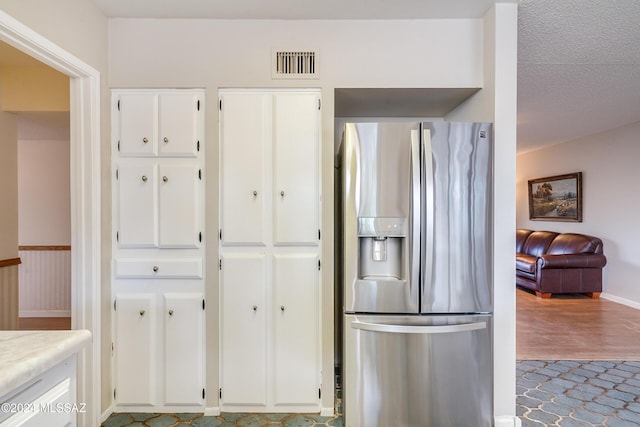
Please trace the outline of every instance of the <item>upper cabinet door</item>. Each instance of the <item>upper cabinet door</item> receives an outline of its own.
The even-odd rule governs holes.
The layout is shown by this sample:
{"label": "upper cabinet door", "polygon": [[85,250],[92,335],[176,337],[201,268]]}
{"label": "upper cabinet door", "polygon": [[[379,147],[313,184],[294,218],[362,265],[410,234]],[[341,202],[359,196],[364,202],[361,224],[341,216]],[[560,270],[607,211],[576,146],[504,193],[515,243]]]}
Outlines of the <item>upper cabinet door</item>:
{"label": "upper cabinet door", "polygon": [[319,164],[319,128],[320,124],[319,95],[302,93],[274,94],[274,189],[274,245],[316,245],[319,240],[319,181],[320,177]]}
{"label": "upper cabinet door", "polygon": [[266,245],[265,228],[265,210],[267,193],[266,178],[266,154],[270,133],[269,95],[262,93],[226,93],[221,96],[222,106],[220,117],[221,147],[220,159],[221,169],[221,224],[223,245]]}
{"label": "upper cabinet door", "polygon": [[116,112],[120,121],[118,145],[119,155],[123,157],[197,157],[199,144],[199,128],[202,124],[204,108],[201,93],[188,91],[166,92],[123,92],[118,95]]}
{"label": "upper cabinet door", "polygon": [[159,95],[159,120],[158,143],[160,156],[184,156],[195,157],[197,153],[198,125],[198,109],[204,107],[199,105],[200,101],[198,95],[193,93],[164,93]]}
{"label": "upper cabinet door", "polygon": [[158,95],[154,93],[124,93],[119,95],[118,106],[120,119],[119,140],[119,152],[121,156],[129,157],[152,156],[157,156],[157,99]]}
{"label": "upper cabinet door", "polygon": [[198,246],[200,227],[198,212],[199,190],[200,181],[197,168],[189,165],[167,165],[161,163],[159,167],[159,246],[166,248],[194,248]]}
{"label": "upper cabinet door", "polygon": [[158,243],[157,227],[158,223],[157,198],[157,165],[126,165],[118,168],[116,185],[118,197],[117,203],[118,243],[121,248],[142,247],[156,247]]}

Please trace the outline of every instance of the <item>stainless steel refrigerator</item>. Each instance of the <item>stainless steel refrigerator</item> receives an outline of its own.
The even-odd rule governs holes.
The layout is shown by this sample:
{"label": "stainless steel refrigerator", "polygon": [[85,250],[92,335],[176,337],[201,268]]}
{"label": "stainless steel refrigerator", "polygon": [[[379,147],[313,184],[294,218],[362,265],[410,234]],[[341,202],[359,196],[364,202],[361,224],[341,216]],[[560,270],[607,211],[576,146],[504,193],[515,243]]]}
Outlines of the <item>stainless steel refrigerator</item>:
{"label": "stainless steel refrigerator", "polygon": [[493,422],[492,357],[492,125],[487,123],[456,123],[443,121],[418,123],[403,122],[349,123],[345,125],[338,159],[340,182],[339,196],[340,262],[338,267],[343,291],[343,401],[345,425],[349,427],[473,427],[491,426]]}

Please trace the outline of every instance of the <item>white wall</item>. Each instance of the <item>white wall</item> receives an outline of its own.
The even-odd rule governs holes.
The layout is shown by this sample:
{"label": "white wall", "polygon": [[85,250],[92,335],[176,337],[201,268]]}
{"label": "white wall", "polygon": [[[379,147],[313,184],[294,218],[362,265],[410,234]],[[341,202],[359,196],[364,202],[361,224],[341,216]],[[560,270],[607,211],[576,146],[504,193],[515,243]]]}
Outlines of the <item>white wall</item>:
{"label": "white wall", "polygon": [[17,157],[17,120],[14,114],[4,112],[0,110],[0,151],[3,155],[0,155],[0,207],[0,240],[0,260],[12,259],[18,257],[18,222]]}
{"label": "white wall", "polygon": [[[519,155],[517,159],[517,227],[553,231],[582,233],[597,236],[603,240],[607,264],[603,271],[603,291],[609,296],[622,302],[640,307],[640,288],[637,284],[637,279],[640,274],[640,261],[637,256],[637,243],[640,238],[640,228],[637,220],[640,204],[635,185],[640,181],[640,168],[637,163],[640,158],[640,122],[547,148]],[[528,217],[528,180],[574,172],[583,172],[583,222],[530,221]]]}
{"label": "white wall", "polygon": [[18,202],[19,246],[33,245],[70,245],[71,231],[70,208],[70,187],[69,140],[18,140]]}

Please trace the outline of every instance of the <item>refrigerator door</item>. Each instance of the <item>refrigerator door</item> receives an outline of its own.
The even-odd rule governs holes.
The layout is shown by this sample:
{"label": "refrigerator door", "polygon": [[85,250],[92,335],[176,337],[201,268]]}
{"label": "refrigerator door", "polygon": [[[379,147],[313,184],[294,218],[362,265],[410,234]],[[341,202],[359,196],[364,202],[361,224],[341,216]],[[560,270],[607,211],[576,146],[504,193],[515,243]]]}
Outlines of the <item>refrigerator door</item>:
{"label": "refrigerator door", "polygon": [[341,189],[342,269],[344,296],[344,308],[346,312],[394,313],[417,313],[419,309],[419,295],[420,241],[419,237],[420,179],[420,148],[418,123],[346,123],[341,150]]}
{"label": "refrigerator door", "polygon": [[491,315],[463,316],[370,316],[346,315],[344,325],[345,342],[344,387],[344,422],[351,427],[443,427],[491,426],[493,418],[491,344]]}
{"label": "refrigerator door", "polygon": [[488,123],[423,122],[421,127],[423,163],[422,172],[422,189],[421,298],[421,313],[467,313],[492,312],[492,125]]}

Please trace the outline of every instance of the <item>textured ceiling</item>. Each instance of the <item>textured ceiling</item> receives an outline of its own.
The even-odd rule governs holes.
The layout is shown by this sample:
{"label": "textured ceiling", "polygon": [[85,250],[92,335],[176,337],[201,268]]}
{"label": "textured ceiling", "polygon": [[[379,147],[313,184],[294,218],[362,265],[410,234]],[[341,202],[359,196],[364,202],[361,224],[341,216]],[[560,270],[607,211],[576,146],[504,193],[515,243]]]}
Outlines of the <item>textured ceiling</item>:
{"label": "textured ceiling", "polygon": [[[640,120],[640,0],[520,0],[519,5],[518,102],[518,149],[519,153],[605,131]],[[109,16],[171,18],[320,19],[403,19],[412,18],[481,17],[494,0],[326,0],[322,1],[300,0],[193,0],[171,1],[145,0],[91,0]],[[9,58],[13,61],[25,61],[15,57],[0,44],[0,65]]]}
{"label": "textured ceiling", "polygon": [[523,0],[519,7],[518,102],[518,152],[533,150],[543,145],[558,143],[611,129],[640,120],[640,0]]}

